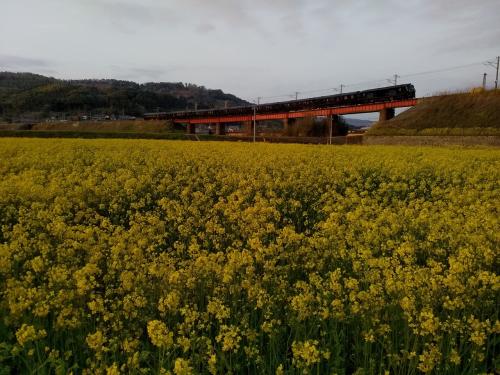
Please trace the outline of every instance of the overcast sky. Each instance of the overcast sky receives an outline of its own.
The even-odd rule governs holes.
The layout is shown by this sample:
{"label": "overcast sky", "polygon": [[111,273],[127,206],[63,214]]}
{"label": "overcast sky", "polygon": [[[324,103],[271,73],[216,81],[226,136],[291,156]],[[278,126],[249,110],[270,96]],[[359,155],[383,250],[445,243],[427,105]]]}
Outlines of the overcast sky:
{"label": "overcast sky", "polygon": [[[0,0],[0,71],[29,71],[61,78],[113,78],[144,82],[148,81],[191,82],[211,88],[219,88],[249,100],[258,96],[267,97],[300,91],[300,96],[322,95],[329,92],[313,91],[348,84],[380,80],[349,88],[354,89],[387,84],[385,79],[396,73],[405,75],[491,60],[500,53],[500,0],[196,0]],[[419,96],[442,90],[453,90],[480,85],[484,71],[488,74],[488,84],[493,85],[494,69],[480,64],[447,72],[400,78],[402,82],[414,82]]]}

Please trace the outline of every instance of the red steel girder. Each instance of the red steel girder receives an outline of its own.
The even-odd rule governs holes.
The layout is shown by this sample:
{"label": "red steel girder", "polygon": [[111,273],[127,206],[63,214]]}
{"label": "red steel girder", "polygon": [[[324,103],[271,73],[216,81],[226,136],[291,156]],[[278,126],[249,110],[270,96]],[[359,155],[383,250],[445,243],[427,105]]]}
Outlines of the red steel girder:
{"label": "red steel girder", "polygon": [[[416,105],[418,100],[416,99],[411,99],[407,100],[403,100],[380,103],[340,107],[290,112],[286,112],[266,114],[257,114],[255,119],[258,121],[267,120],[279,120],[292,118],[297,118],[321,116],[341,115],[362,113],[377,112],[389,108],[394,108],[411,107]],[[226,123],[237,122],[254,121],[254,115],[245,115],[243,116],[226,116],[199,118],[187,119],[175,119],[172,121],[179,123],[204,124],[214,123]]]}

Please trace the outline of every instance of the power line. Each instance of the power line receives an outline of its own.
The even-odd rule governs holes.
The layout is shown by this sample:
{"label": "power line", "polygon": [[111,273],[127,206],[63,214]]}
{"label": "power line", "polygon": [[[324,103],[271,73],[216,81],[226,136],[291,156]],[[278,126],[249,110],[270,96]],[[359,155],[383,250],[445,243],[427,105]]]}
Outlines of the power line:
{"label": "power line", "polygon": [[[265,100],[271,99],[286,98],[298,98],[298,94],[307,94],[332,92],[338,92],[343,93],[343,88],[352,88],[362,86],[367,86],[389,82],[397,86],[398,78],[407,78],[419,76],[446,72],[481,65],[488,65],[495,68],[500,65],[497,61],[484,61],[461,65],[446,68],[399,75],[395,74],[392,78],[381,79],[348,84],[341,84],[340,87],[334,87],[311,90],[305,90],[297,91],[293,94],[285,94],[262,97],[259,98]],[[498,79],[497,77],[496,87],[498,87]]]}
{"label": "power line", "polygon": [[425,75],[438,73],[450,71],[457,70],[465,68],[470,67],[481,65],[485,63],[484,61],[480,62],[463,65],[446,68],[421,72],[409,74],[402,75],[401,77],[404,78],[417,76],[421,75]]}
{"label": "power line", "polygon": [[500,64],[500,56],[496,56],[496,61],[488,61],[484,63],[484,65],[492,67],[495,69],[496,69],[496,76],[495,85],[495,89],[498,89],[499,74]]}
{"label": "power line", "polygon": [[401,76],[397,74],[394,74],[393,78],[391,79],[387,79],[387,81],[395,86],[397,86],[398,80]]}
{"label": "power line", "polygon": [[[311,90],[297,91],[296,93],[303,94],[308,94],[319,93],[324,92],[324,93],[333,91],[334,92],[338,92],[343,93],[343,89],[350,87],[364,86],[369,85],[373,85],[388,81],[385,79],[379,79],[381,80],[368,81],[351,84],[343,84],[338,87],[334,87],[319,89]],[[295,93],[294,94],[286,94],[276,95],[270,96],[260,97],[261,99],[265,99],[290,98],[295,98]],[[256,100],[251,100],[254,101]]]}

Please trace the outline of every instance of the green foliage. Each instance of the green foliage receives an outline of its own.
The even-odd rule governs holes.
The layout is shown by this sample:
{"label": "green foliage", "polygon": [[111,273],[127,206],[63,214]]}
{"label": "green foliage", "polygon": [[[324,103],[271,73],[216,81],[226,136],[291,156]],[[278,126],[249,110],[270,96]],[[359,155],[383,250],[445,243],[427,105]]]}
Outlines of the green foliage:
{"label": "green foliage", "polygon": [[243,105],[244,101],[232,95],[224,93],[220,90],[210,90],[203,87],[190,84],[176,83],[154,83],[138,84],[133,82],[113,80],[79,80],[67,81],[26,73],[16,73],[0,72],[0,118],[9,119],[25,116],[38,119],[47,117],[52,113],[64,113],[68,115],[74,115],[82,113],[120,114],[124,112],[129,115],[142,116],[145,112],[181,110],[194,107],[196,103],[200,109],[218,107],[223,107],[226,101],[231,105]]}

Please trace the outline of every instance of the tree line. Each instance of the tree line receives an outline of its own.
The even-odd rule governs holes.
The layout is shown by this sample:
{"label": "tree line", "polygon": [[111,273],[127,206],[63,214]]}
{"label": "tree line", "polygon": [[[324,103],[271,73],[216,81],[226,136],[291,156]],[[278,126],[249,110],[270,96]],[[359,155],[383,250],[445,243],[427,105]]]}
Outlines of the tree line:
{"label": "tree line", "polygon": [[227,106],[245,105],[245,101],[233,95],[225,93],[221,90],[214,90],[193,84],[179,83],[151,83],[139,84],[134,82],[108,79],[96,80],[63,80],[30,73],[20,73],[0,72],[0,119],[7,122],[17,121],[28,118],[38,120],[49,118],[55,115],[74,116],[89,115],[119,115],[140,116],[148,112],[214,108]]}

